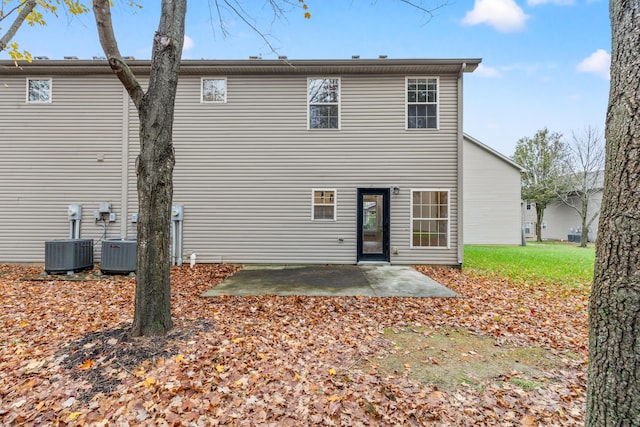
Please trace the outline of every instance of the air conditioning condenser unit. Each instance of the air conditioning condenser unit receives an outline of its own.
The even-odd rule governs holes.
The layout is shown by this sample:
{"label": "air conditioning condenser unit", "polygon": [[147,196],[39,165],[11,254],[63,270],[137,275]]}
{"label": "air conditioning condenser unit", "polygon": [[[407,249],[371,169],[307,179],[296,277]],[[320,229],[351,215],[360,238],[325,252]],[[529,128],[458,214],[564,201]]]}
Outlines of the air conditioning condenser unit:
{"label": "air conditioning condenser unit", "polygon": [[101,251],[101,261],[100,268],[101,272],[108,274],[127,274],[136,271],[137,257],[137,240],[108,239],[102,242]]}
{"label": "air conditioning condenser unit", "polygon": [[93,268],[93,239],[67,239],[59,240],[45,241],[45,271],[47,274],[56,273],[75,273],[84,270]]}

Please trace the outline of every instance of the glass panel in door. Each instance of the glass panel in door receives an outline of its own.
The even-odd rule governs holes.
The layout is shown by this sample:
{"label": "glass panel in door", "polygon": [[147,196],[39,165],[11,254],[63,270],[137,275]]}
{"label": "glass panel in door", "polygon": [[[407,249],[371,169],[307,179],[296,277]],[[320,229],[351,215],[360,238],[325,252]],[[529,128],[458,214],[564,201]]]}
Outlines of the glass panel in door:
{"label": "glass panel in door", "polygon": [[364,194],[362,197],[362,254],[380,254],[384,253],[384,226],[385,222],[384,213],[384,196],[381,194]]}

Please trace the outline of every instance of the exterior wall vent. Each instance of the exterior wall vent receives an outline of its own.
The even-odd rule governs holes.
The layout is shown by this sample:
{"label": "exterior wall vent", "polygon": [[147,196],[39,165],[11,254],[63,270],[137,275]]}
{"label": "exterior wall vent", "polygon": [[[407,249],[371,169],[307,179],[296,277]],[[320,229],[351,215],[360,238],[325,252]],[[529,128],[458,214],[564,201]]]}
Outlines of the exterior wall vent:
{"label": "exterior wall vent", "polygon": [[67,239],[65,240],[59,240],[45,241],[45,271],[47,274],[56,273],[73,273],[93,268],[93,239]]}
{"label": "exterior wall vent", "polygon": [[137,240],[132,240],[109,239],[102,242],[101,251],[101,260],[100,271],[106,274],[127,274],[136,271],[137,259]]}

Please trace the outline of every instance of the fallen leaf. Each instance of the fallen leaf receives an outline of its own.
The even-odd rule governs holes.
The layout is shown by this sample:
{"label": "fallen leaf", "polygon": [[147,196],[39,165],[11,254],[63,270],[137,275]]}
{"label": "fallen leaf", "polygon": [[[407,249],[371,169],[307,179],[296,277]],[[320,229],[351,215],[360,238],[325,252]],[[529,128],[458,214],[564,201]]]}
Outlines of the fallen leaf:
{"label": "fallen leaf", "polygon": [[91,359],[85,359],[83,363],[78,367],[82,370],[87,370],[91,369],[94,365],[95,361]]}
{"label": "fallen leaf", "polygon": [[524,415],[521,419],[520,421],[521,425],[526,427],[530,427],[535,425],[535,419],[533,416],[529,415]]}
{"label": "fallen leaf", "polygon": [[440,391],[437,390],[432,392],[427,396],[430,398],[436,400],[440,399],[443,397],[443,393]]}
{"label": "fallen leaf", "polygon": [[44,366],[46,362],[46,360],[42,359],[44,360],[31,360],[27,365],[25,368],[25,372],[28,373],[36,373],[41,370]]}
{"label": "fallen leaf", "polygon": [[62,407],[65,408],[67,408],[73,405],[76,401],[77,400],[73,397],[70,397],[62,403]]}

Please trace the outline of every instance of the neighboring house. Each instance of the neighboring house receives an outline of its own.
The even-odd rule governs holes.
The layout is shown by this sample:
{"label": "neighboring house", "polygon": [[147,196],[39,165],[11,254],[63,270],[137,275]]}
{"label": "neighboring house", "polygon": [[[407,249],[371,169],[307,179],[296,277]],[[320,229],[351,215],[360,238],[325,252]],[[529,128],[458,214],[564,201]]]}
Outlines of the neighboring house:
{"label": "neighboring house", "polygon": [[[480,59],[379,59],[339,60],[183,60],[176,102],[174,134],[176,161],[174,176],[174,204],[184,206],[183,257],[195,253],[199,262],[268,263],[353,263],[370,260],[404,264],[461,264],[462,178],[462,123],[463,73],[475,71]],[[94,239],[99,260],[99,239],[136,237],[132,215],[137,212],[135,161],[139,149],[137,113],[122,86],[104,61],[78,60],[39,60],[16,67],[12,61],[0,61],[0,126],[2,133],[0,164],[0,262],[43,262],[44,241],[69,237],[68,205],[81,205],[81,237]],[[145,85],[150,61],[129,62]],[[94,212],[109,204],[113,221],[94,221]]]}
{"label": "neighboring house", "polygon": [[[579,214],[575,209],[560,201],[551,204],[545,208],[542,227],[542,238],[551,240],[574,241],[579,242],[581,231],[581,219]],[[597,214],[588,232],[589,242],[595,242],[597,235],[599,219],[599,214],[601,207],[603,192],[604,172],[600,172],[597,181],[597,187],[589,200],[587,218],[588,219]],[[523,214],[526,237],[532,239],[536,238],[536,230],[535,225],[537,220],[535,207],[535,203],[527,203],[526,200],[523,204]]]}
{"label": "neighboring house", "polygon": [[465,244],[499,244],[518,245],[522,243],[521,179],[522,167],[510,159],[477,140],[469,135],[465,134],[463,163],[464,179],[463,195],[464,205],[463,239]]}

